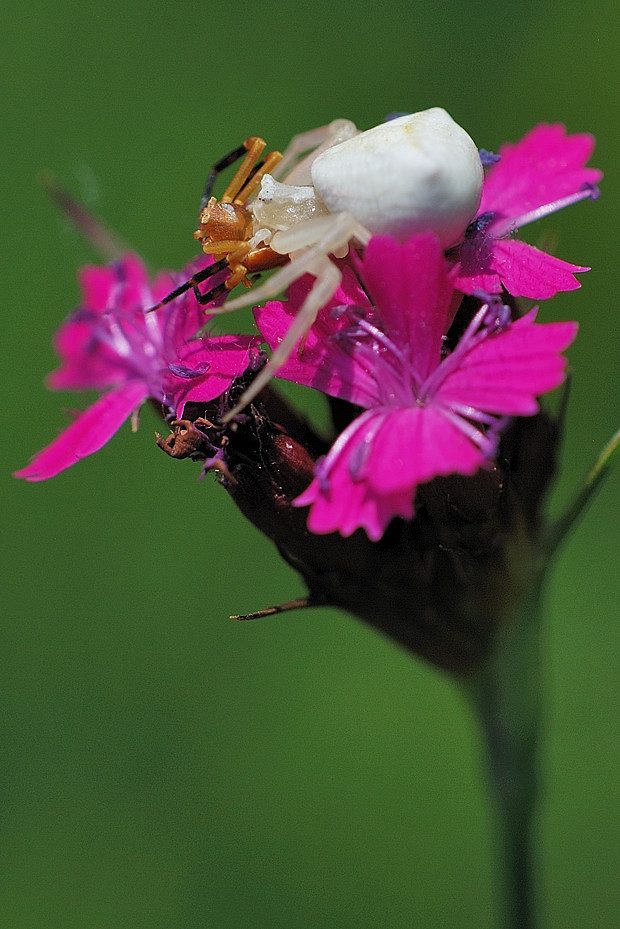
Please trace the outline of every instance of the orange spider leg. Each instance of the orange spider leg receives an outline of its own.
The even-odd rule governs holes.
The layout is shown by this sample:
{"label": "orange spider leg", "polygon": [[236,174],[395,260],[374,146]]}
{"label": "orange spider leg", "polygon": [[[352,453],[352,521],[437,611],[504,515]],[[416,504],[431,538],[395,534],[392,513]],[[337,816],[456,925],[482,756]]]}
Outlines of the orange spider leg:
{"label": "orange spider leg", "polygon": [[[258,162],[266,144],[262,138],[249,136],[240,147],[222,158],[213,168],[205,185],[199,220],[200,226],[194,233],[194,238],[200,242],[203,251],[219,260],[196,274],[169,294],[150,310],[155,310],[192,288],[198,301],[204,305],[225,290],[229,291],[240,284],[249,289],[254,281],[247,278],[248,273],[256,273],[274,268],[287,262],[288,256],[277,253],[264,244],[254,248],[248,243],[253,233],[253,216],[245,204],[258,188],[264,175],[271,172],[282,158],[282,153],[275,151],[270,153],[257,169]],[[210,194],[218,174],[242,155],[244,148],[247,153],[220,200]],[[197,285],[225,267],[230,269],[230,277],[202,295]]]}
{"label": "orange spider leg", "polygon": [[221,198],[221,203],[242,202],[238,200],[238,196],[253,169],[256,165],[267,143],[262,138],[256,137],[249,137],[243,144],[248,152],[237,171],[233,177]]}
{"label": "orange spider leg", "polygon": [[264,175],[270,172],[282,158],[281,152],[271,152],[259,168],[254,170],[266,143],[261,138],[249,137],[244,143],[248,153],[219,202],[212,196],[200,215],[201,228],[193,234],[201,243],[204,252],[215,256],[226,255],[231,274],[226,283],[226,290],[233,290],[239,283],[248,288],[254,283],[247,276],[248,272],[257,272],[278,266],[286,261],[286,256],[281,256],[265,245],[253,250],[247,242],[252,232],[252,218],[244,204],[258,188]]}
{"label": "orange spider leg", "polygon": [[231,274],[225,283],[226,289],[230,291],[240,283],[247,288],[252,287],[253,281],[247,278],[247,273],[256,273],[277,267],[285,263],[289,260],[287,255],[283,255],[276,252],[268,246],[262,246],[252,249],[247,245],[240,248],[228,255],[227,259]]}
{"label": "orange spider leg", "polygon": [[267,245],[264,245],[250,251],[244,259],[244,263],[249,273],[253,273],[273,269],[286,263],[290,260],[288,255],[277,252]]}
{"label": "orange spider leg", "polygon": [[194,237],[203,241],[203,249],[207,254],[216,255],[229,255],[231,256],[237,252],[245,254],[250,250],[250,246],[242,239],[233,239],[233,238],[221,240],[214,239],[209,236],[205,236],[201,230],[197,230]]}
{"label": "orange spider leg", "polygon": [[254,173],[246,184],[239,192],[233,202],[237,204],[245,203],[253,194],[259,186],[265,174],[271,174],[273,169],[278,165],[282,158],[282,153],[273,150],[265,159],[263,163]]}

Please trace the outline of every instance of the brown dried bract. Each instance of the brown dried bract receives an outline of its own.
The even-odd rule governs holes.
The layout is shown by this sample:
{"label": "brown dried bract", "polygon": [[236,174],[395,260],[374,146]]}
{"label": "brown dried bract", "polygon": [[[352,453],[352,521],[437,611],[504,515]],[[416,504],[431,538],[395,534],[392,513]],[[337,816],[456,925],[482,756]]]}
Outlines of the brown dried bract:
{"label": "brown dried bract", "polygon": [[195,423],[201,424],[209,427],[213,425],[207,420],[199,418],[194,422],[188,419],[176,420],[171,423],[172,433],[165,438],[160,433],[155,433],[157,445],[170,457],[180,459],[190,457],[195,460],[206,459],[211,453],[211,449],[204,433],[197,429]]}

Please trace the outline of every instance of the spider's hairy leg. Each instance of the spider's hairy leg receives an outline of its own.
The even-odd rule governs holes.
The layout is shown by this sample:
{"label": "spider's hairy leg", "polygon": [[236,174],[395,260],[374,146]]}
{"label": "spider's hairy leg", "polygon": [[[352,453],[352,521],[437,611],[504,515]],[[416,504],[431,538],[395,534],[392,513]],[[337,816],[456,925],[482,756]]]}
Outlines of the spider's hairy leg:
{"label": "spider's hairy leg", "polygon": [[[291,261],[265,281],[243,294],[214,309],[214,313],[230,312],[245,307],[255,305],[275,297],[306,273],[315,273],[313,269],[317,259],[335,253],[340,257],[346,255],[349,241],[353,239],[364,247],[371,237],[366,229],[358,223],[350,213],[343,212],[314,218],[295,225],[286,230],[280,231],[275,234],[270,244],[275,252],[291,255]],[[196,337],[203,335],[204,331],[198,330]]]}
{"label": "spider's hairy leg", "polygon": [[[271,172],[274,177],[280,180],[284,178],[287,184],[308,185],[312,183],[310,176],[310,166],[312,162],[322,151],[360,133],[352,121],[344,119],[337,119],[328,124],[294,136],[285,150],[281,161],[276,171]],[[301,158],[306,152],[311,153],[304,158]]]}
{"label": "spider's hairy leg", "polygon": [[233,164],[240,158],[247,155],[247,145],[244,143],[217,161],[213,166],[206,180],[199,208],[200,213],[205,208],[212,194],[214,185],[220,173]]}
{"label": "spider's hairy leg", "polygon": [[252,171],[257,164],[266,144],[262,138],[256,137],[250,137],[243,142],[243,147],[247,149],[246,156],[233,177],[221,198],[220,202],[225,203],[235,202]]}
{"label": "spider's hairy leg", "polygon": [[271,239],[271,247],[278,252],[291,254],[299,250],[310,247],[327,254],[333,254],[337,257],[343,257],[347,254],[349,244],[353,241],[363,247],[368,244],[371,236],[369,231],[355,219],[353,215],[345,210],[337,213],[327,213],[292,225],[285,229],[277,231]]}
{"label": "spider's hairy leg", "polygon": [[265,174],[269,174],[275,169],[282,159],[281,153],[277,151],[273,151],[259,164],[255,168],[250,175],[248,180],[238,193],[234,200],[234,204],[244,204],[251,198],[260,185]]}
{"label": "spider's hairy leg", "polygon": [[201,305],[205,305],[213,299],[216,291],[221,294],[223,285],[219,285],[204,294],[198,289],[198,285],[228,267],[228,257],[225,257],[198,271],[193,276],[165,296],[160,302],[145,311],[148,313],[155,311],[193,288],[197,300]]}
{"label": "spider's hairy leg", "polygon": [[[359,241],[364,246],[371,236],[366,229],[359,224],[351,214],[343,212],[322,217],[302,223],[282,232],[287,250],[293,244],[299,246],[309,242],[298,251],[291,250],[291,261],[262,285],[247,294],[217,309],[226,311],[263,301],[274,296],[308,272],[317,279],[266,367],[259,373],[232,411],[227,414],[223,421],[229,421],[262,390],[291,354],[296,343],[305,336],[312,326],[320,309],[327,304],[337,289],[342,277],[340,270],[329,258],[330,253],[346,251],[351,240]],[[320,229],[322,234],[317,243],[316,232]]]}
{"label": "spider's hairy leg", "polygon": [[266,365],[258,374],[243,394],[234,408],[221,418],[225,424],[244,409],[260,392],[283,365],[291,355],[297,342],[304,337],[312,326],[320,309],[329,302],[339,285],[342,278],[340,270],[325,255],[316,259],[315,267],[308,270],[316,275],[316,281],[297,313],[282,340]]}
{"label": "spider's hairy leg", "polygon": [[[213,312],[217,314],[231,312],[244,307],[253,306],[276,296],[305,273],[312,273],[312,267],[316,259],[316,253],[296,256],[294,261],[286,265],[261,284],[256,285],[245,293],[233,299],[218,307],[214,308]],[[196,334],[197,338],[204,334],[203,330],[199,330]]]}

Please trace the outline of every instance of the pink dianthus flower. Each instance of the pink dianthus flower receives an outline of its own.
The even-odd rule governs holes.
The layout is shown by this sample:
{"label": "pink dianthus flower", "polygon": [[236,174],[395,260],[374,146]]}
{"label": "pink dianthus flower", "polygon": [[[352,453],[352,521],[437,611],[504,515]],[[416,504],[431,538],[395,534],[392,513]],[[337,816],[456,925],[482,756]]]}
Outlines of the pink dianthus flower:
{"label": "pink dianthus flower", "polygon": [[[59,436],[15,476],[34,481],[50,478],[101,448],[130,416],[147,400],[154,399],[179,418],[187,402],[206,402],[220,396],[248,366],[252,349],[260,344],[260,338],[240,335],[193,339],[194,332],[205,323],[204,311],[191,291],[152,314],[146,311],[177,286],[177,276],[166,273],[160,274],[151,286],[140,258],[130,253],[107,267],[85,267],[80,274],[83,302],[60,327],[54,344],[63,363],[48,379],[49,386],[58,390],[97,390],[103,394]],[[184,279],[198,269],[194,265],[179,276]]]}
{"label": "pink dianthus flower", "polygon": [[570,291],[581,286],[574,273],[588,271],[588,267],[570,264],[546,253],[512,236],[519,228],[561,208],[583,199],[596,197],[598,192],[595,186],[603,175],[598,169],[584,167],[594,148],[594,138],[588,134],[567,135],[564,126],[540,124],[515,144],[506,144],[500,147],[500,160],[489,169],[485,177],[478,215],[468,228],[464,242],[450,252],[450,257],[461,264],[456,285],[463,293],[472,294],[482,290],[488,293],[500,293],[503,286],[513,297],[525,297],[537,300],[551,297],[560,291]]}
{"label": "pink dianthus flower", "polygon": [[[416,487],[441,475],[458,474],[469,475],[490,464],[496,451],[499,434],[510,416],[530,416],[538,411],[537,397],[562,383],[566,363],[561,353],[576,336],[577,323],[536,324],[534,310],[512,323],[509,308],[492,298],[477,311],[451,353],[443,355],[445,336],[452,321],[457,269],[451,269],[434,234],[426,233],[401,244],[390,237],[373,237],[358,264],[361,285],[346,267],[342,285],[307,336],[302,352],[295,353],[279,371],[277,376],[314,387],[364,409],[337,438],[328,454],[316,464],[314,481],[295,501],[296,506],[309,506],[308,528],[315,533],[339,532],[345,537],[362,527],[371,540],[378,540],[393,517],[413,518]],[[258,325],[270,346],[275,348],[310,284],[303,280],[291,288],[288,302],[272,302],[255,311]]]}

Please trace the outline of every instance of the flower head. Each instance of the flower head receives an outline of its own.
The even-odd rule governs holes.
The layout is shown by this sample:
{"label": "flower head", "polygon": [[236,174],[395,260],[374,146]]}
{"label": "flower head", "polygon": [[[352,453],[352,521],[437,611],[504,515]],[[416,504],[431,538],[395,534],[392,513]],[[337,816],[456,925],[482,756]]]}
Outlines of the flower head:
{"label": "flower head", "polygon": [[595,186],[602,176],[600,170],[584,167],[594,148],[594,138],[587,134],[568,135],[561,124],[540,124],[515,145],[505,144],[500,149],[500,160],[489,168],[484,182],[479,213],[466,232],[465,242],[451,252],[451,257],[461,264],[456,286],[467,295],[483,289],[486,293],[500,293],[503,286],[512,296],[544,299],[554,296],[557,292],[573,290],[581,286],[573,274],[590,269],[568,263],[545,253],[522,241],[510,236],[521,227],[563,207],[583,199],[596,197],[598,193]]}
{"label": "flower head", "polygon": [[[373,237],[358,265],[363,290],[350,273],[329,306],[323,309],[303,348],[279,372],[279,376],[317,388],[362,407],[364,411],[339,435],[328,454],[318,462],[312,484],[296,499],[297,506],[311,506],[307,526],[317,534],[337,531],[346,536],[363,527],[371,540],[378,540],[393,517],[413,518],[416,488],[438,476],[456,473],[470,475],[491,462],[508,417],[533,415],[538,409],[537,397],[562,383],[566,360],[559,354],[574,339],[576,323],[535,324],[535,311],[513,322],[499,299],[489,299],[474,315],[452,352],[444,356],[445,337],[453,318],[455,269],[450,269],[437,238],[431,233],[413,237],[403,244],[389,237]],[[278,333],[286,329],[303,293],[305,283],[291,289],[289,303],[270,303],[256,313],[258,324],[270,345],[277,345]]]}
{"label": "flower head", "polygon": [[[142,261],[129,253],[109,266],[84,268],[80,274],[83,302],[62,325],[56,337],[56,347],[63,364],[48,379],[49,387],[60,390],[97,390],[103,394],[52,443],[36,455],[29,465],[15,475],[35,482],[49,478],[101,448],[130,416],[148,399],[154,399],[179,418],[187,402],[206,402],[220,396],[248,365],[252,348],[261,342],[254,336],[222,336],[193,340],[193,335],[205,320],[203,309],[191,291],[153,314],[146,311],[177,285],[176,275],[160,274],[151,286]],[[194,266],[183,273],[185,279],[198,269]]]}

